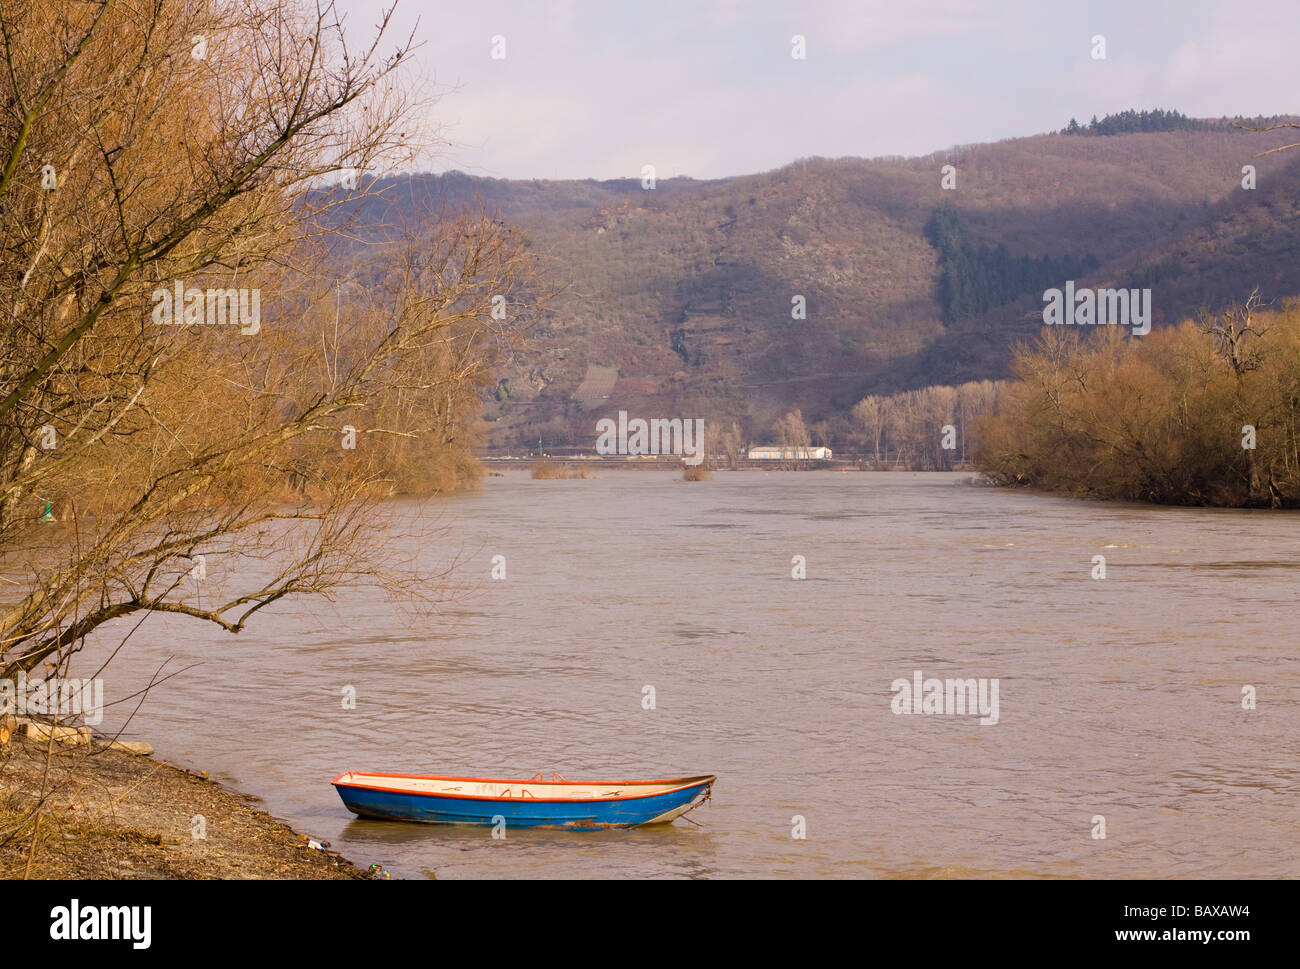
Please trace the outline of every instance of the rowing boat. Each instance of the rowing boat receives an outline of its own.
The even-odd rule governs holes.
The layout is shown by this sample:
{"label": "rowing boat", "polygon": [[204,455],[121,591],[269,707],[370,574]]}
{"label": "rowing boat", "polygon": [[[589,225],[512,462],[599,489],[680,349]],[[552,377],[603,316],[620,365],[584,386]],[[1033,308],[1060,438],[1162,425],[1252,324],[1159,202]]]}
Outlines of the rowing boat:
{"label": "rowing boat", "polygon": [[331,781],[348,810],[362,818],[437,823],[576,829],[624,828],[671,822],[709,798],[716,775],[660,780],[630,781],[569,781],[554,773],[548,782],[540,773],[528,780],[470,778],[348,771]]}

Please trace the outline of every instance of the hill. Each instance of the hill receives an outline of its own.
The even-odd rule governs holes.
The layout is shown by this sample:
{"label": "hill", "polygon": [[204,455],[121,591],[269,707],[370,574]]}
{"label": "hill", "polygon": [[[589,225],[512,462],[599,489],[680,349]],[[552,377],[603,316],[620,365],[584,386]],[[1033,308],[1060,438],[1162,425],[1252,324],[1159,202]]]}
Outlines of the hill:
{"label": "hill", "polygon": [[[522,229],[563,291],[550,305],[531,351],[503,364],[496,393],[486,406],[496,446],[587,443],[597,418],[621,409],[650,416],[701,416],[716,422],[736,420],[749,436],[762,436],[776,417],[799,407],[810,422],[836,418],[867,394],[1006,376],[1010,345],[1040,332],[1042,279],[1069,271],[1081,287],[1114,281],[1153,286],[1155,326],[1173,323],[1200,307],[1242,298],[1257,285],[1271,298],[1300,292],[1293,214],[1300,194],[1300,158],[1289,153],[1252,157],[1290,140],[1291,132],[1248,133],[1225,122],[1200,122],[1183,129],[1086,137],[1056,133],[951,149],[920,158],[804,159],[776,171],[709,181],[675,178],[644,188],[639,180],[593,181],[500,180],[453,173],[383,180],[382,197],[362,201],[365,219],[392,219],[418,201],[453,207],[477,204]],[[955,311],[935,226],[936,213],[960,234],[979,292]],[[1257,167],[1257,189],[1242,188],[1244,164]],[[955,166],[956,189],[940,187],[944,165]]]}

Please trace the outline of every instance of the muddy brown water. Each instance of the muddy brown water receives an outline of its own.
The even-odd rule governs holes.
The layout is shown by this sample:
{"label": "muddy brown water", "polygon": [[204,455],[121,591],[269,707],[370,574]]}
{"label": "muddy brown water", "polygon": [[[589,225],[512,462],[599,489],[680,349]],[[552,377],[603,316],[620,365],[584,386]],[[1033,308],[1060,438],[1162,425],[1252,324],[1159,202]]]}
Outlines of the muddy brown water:
{"label": "muddy brown water", "polygon": [[[163,659],[200,665],[154,689],[126,733],[153,742],[160,757],[210,772],[364,866],[376,861],[400,877],[1284,877],[1300,871],[1300,634],[1295,630],[1300,558],[1296,514],[1156,508],[1085,502],[971,486],[967,474],[726,472],[694,484],[668,473],[613,472],[592,480],[534,481],[515,471],[462,498],[394,505],[396,515],[437,516],[446,532],[418,552],[426,566],[458,559],[457,582],[468,590],[434,622],[418,624],[375,593],[342,594],[336,603],[282,603],[238,637],[173,618],[148,620],[104,676],[108,699],[139,690]],[[543,771],[592,780],[718,773],[713,801],[669,827],[594,833],[508,831],[356,821],[328,783],[346,769],[522,778]],[[895,714],[893,683],[920,670],[924,677],[998,679],[998,723],[981,726],[978,716]],[[77,664],[83,672],[115,637],[105,635]],[[490,578],[494,555],[505,555],[506,579]],[[1106,556],[1106,579],[1092,579],[1094,555]],[[356,688],[356,710],[343,710],[341,689]],[[806,579],[791,578],[794,556],[806,559]],[[1242,709],[1243,687],[1255,688],[1257,708]],[[126,715],[122,704],[107,711],[105,727]],[[800,817],[807,837],[791,837]]]}

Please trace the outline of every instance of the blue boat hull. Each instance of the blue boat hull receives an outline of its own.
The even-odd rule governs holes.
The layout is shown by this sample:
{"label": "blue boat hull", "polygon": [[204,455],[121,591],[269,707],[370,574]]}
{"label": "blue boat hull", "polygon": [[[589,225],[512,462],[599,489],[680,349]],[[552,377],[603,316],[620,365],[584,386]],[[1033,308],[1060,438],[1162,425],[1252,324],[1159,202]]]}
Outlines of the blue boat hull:
{"label": "blue boat hull", "polygon": [[695,800],[707,794],[711,787],[711,780],[687,787],[654,795],[608,800],[556,801],[552,800],[456,798],[429,794],[379,790],[339,784],[335,787],[348,810],[362,818],[429,823],[492,825],[503,819],[507,827],[591,829],[634,827],[654,821],[665,823],[685,812]]}

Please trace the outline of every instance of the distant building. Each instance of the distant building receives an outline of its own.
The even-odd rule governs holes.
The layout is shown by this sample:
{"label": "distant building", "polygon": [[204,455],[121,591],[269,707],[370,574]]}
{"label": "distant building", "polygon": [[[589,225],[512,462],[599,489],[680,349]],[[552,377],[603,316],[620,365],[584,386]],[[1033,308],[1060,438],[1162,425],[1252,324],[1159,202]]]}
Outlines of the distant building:
{"label": "distant building", "polygon": [[832,456],[832,449],[822,446],[801,446],[797,447],[765,446],[757,446],[749,449],[747,454],[748,460],[830,460]]}

